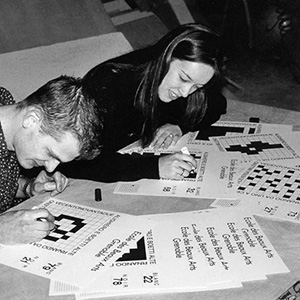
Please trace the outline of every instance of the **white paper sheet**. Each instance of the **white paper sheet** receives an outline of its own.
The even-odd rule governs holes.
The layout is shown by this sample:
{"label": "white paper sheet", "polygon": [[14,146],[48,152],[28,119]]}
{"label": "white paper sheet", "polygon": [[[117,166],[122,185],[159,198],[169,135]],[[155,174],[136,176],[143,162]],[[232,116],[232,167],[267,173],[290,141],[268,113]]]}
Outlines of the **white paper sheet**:
{"label": "white paper sheet", "polygon": [[[253,216],[244,210],[236,209],[214,209],[210,210],[148,216],[148,218],[158,224],[147,232],[141,247],[145,250],[145,256],[134,256],[115,262],[111,268],[101,275],[86,289],[77,290],[77,299],[115,295],[124,295],[159,292],[175,292],[218,289],[241,286],[242,282],[253,280],[264,280],[268,274],[284,273],[289,271],[265,235]],[[70,292],[70,287],[51,282],[50,295],[58,295]]]}
{"label": "white paper sheet", "polygon": [[204,140],[206,144],[212,144],[211,138],[216,137],[227,137],[241,135],[249,135],[267,133],[288,133],[292,131],[292,125],[270,124],[257,123],[245,122],[223,121],[218,121],[212,125],[208,128],[200,131],[194,132],[190,132],[188,140],[186,144],[189,148],[193,149],[194,146],[201,145],[202,147]]}
{"label": "white paper sheet", "polygon": [[276,163],[258,162],[252,163],[246,171],[242,173],[238,181],[237,194],[236,199],[218,199],[211,204],[212,207],[232,207],[241,206],[245,207],[254,214],[264,216],[300,223],[300,171],[299,167],[286,166],[283,164],[293,165],[292,162],[296,160],[284,160]]}
{"label": "white paper sheet", "polygon": [[263,134],[226,137],[218,137],[210,139],[214,142],[216,147],[220,152],[225,153],[234,153],[242,155],[242,161],[248,162],[249,161],[270,161],[288,159],[299,158],[299,153],[289,145],[282,135],[275,133],[267,133]]}
{"label": "white paper sheet", "polygon": [[[246,122],[222,121],[218,121],[212,125],[208,128],[201,131],[189,132],[182,136],[179,140],[175,146],[170,146],[166,151],[171,152],[180,151],[181,148],[185,146],[192,150],[193,149],[197,151],[207,151],[212,150],[213,143],[210,138],[218,136],[227,136],[255,134],[268,133],[282,133],[284,134],[292,132],[292,125],[258,123]],[[134,152],[143,153],[153,153],[154,149],[150,147],[142,148],[140,143],[137,141],[118,151],[121,153],[130,153]],[[157,151],[158,155],[160,151]]]}
{"label": "white paper sheet", "polygon": [[55,217],[56,229],[40,242],[34,242],[28,245],[12,246],[2,246],[0,249],[0,263],[28,272],[48,278],[54,279],[82,287],[87,285],[103,272],[117,259],[125,252],[135,245],[136,243],[153,224],[146,220],[139,222],[137,217],[88,207],[70,203],[53,198],[42,203],[39,207],[47,208]]}

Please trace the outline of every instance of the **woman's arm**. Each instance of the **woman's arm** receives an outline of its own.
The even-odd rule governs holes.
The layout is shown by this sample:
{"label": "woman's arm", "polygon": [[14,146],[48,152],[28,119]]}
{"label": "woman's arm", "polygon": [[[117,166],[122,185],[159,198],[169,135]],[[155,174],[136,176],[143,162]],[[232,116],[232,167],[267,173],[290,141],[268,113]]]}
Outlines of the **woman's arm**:
{"label": "woman's arm", "polygon": [[102,152],[96,159],[89,161],[74,161],[60,165],[58,168],[59,171],[68,177],[72,178],[93,180],[103,182],[130,181],[134,181],[143,178],[159,179],[158,161],[159,157],[155,156],[147,156],[136,153],[130,154],[124,154],[109,152]]}
{"label": "woman's arm", "polygon": [[[136,153],[130,154],[124,154],[109,152],[105,153],[101,153],[96,159],[85,161],[74,161],[62,164],[59,165],[56,170],[59,171],[66,176],[70,178],[92,180],[102,182],[135,181],[144,178],[158,179],[159,175],[158,164],[159,156],[147,156]],[[22,172],[23,176],[34,177],[42,170],[39,167],[27,170],[23,169]]]}

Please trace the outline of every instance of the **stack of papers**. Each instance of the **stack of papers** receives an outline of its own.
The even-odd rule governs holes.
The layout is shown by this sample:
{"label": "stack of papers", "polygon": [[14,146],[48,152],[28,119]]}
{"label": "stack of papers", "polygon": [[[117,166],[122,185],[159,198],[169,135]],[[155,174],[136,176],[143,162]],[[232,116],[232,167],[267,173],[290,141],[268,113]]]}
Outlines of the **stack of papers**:
{"label": "stack of papers", "polygon": [[50,288],[50,295],[57,295],[75,293],[77,299],[88,299],[94,297],[151,293],[201,291],[242,287],[243,282],[258,280],[266,280],[268,275],[289,272],[287,268],[253,216],[244,210],[212,209],[207,210],[179,213],[163,214],[144,216],[144,218],[156,223],[137,244],[136,248],[131,250],[130,254],[125,254],[119,259],[106,271],[84,289],[52,281]]}
{"label": "stack of papers", "polygon": [[175,146],[168,149],[156,151],[152,148],[143,149],[137,144],[123,149],[120,153],[127,153],[138,152],[144,155],[165,155],[179,151],[185,146],[197,161],[198,171],[181,180],[154,180],[144,179],[134,182],[119,182],[116,187],[114,193],[125,194],[182,197],[197,198],[206,198],[217,199],[212,206],[217,207],[224,206],[231,207],[241,205],[246,206],[255,214],[296,222],[300,222],[300,132],[292,131],[292,125],[267,124],[240,122],[225,122],[219,121],[206,130],[199,132],[187,133]]}
{"label": "stack of papers", "polygon": [[107,269],[109,268],[112,263],[131,248],[135,246],[137,241],[147,232],[152,223],[148,220],[138,221],[139,217],[102,210],[70,203],[53,198],[51,198],[38,207],[48,209],[55,217],[56,229],[45,238],[39,242],[33,242],[27,245],[9,246],[1,246],[0,251],[0,263],[16,268],[20,270],[51,279],[60,280],[69,284],[83,287],[87,285]]}

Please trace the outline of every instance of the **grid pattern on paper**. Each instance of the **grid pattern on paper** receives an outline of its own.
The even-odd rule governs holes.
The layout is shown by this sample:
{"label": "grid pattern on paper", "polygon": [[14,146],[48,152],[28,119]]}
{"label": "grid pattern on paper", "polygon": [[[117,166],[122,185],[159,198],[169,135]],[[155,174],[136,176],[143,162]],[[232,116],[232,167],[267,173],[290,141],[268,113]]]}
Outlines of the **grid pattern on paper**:
{"label": "grid pattern on paper", "polygon": [[224,137],[216,138],[219,144],[225,151],[230,152],[240,152],[243,161],[252,161],[256,160],[263,161],[281,159],[285,159],[294,158],[294,156],[287,148],[279,139],[276,135],[272,134],[263,134],[259,135],[236,136],[228,137]]}
{"label": "grid pattern on paper", "polygon": [[250,124],[244,123],[246,124],[236,123],[229,123],[231,124],[221,122],[219,123],[217,122],[209,127],[199,131],[195,139],[196,140],[209,140],[210,137],[219,136],[231,136],[240,135],[255,134],[257,130],[257,124]]}
{"label": "grid pattern on paper", "polygon": [[237,190],[245,194],[255,195],[258,194],[258,195],[271,196],[270,198],[275,198],[279,200],[287,200],[295,202],[300,203],[300,170],[297,169],[269,164],[257,164],[254,168],[248,175],[241,183],[238,187]]}
{"label": "grid pattern on paper", "polygon": [[63,206],[57,205],[55,202],[50,204],[47,208],[55,218],[56,229],[41,241],[42,244],[61,249],[66,251],[70,251],[76,247],[81,242],[97,230],[103,224],[107,222],[111,217],[93,212],[92,211],[80,210],[73,207]]}

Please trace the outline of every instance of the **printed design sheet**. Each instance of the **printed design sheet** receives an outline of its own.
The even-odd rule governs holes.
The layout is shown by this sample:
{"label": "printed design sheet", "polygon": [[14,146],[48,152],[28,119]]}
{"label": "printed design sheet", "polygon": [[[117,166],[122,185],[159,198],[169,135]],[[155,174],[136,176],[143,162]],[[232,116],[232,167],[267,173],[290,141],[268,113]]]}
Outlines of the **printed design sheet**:
{"label": "printed design sheet", "polygon": [[143,195],[166,196],[206,198],[225,197],[235,197],[236,181],[239,171],[239,159],[232,155],[224,153],[221,157],[218,152],[203,152],[190,150],[190,154],[194,156],[197,161],[198,168],[187,177],[181,180],[166,180],[162,179],[158,180],[152,180],[144,179],[134,182],[121,182],[117,183],[114,193],[119,194],[136,194]]}
{"label": "printed design sheet", "polygon": [[252,215],[243,210],[235,209],[213,209],[211,210],[147,216],[151,220],[158,224],[149,230],[145,236],[139,240],[136,249],[132,249],[131,255],[125,254],[112,265],[110,269],[101,275],[90,285],[84,289],[68,286],[51,280],[50,295],[55,295],[71,293],[76,293],[76,300],[102,296],[138,294],[142,293],[196,291],[240,287],[243,282],[255,280],[266,280],[266,275],[290,272]]}
{"label": "printed design sheet", "polygon": [[240,176],[237,191],[240,198],[249,197],[255,198],[259,200],[266,199],[272,199],[300,204],[300,169],[296,168],[262,162],[256,162],[246,171]]}
{"label": "printed design sheet", "polygon": [[257,207],[254,208],[254,210],[252,206],[249,210],[252,209],[254,214],[257,215],[265,217],[269,217],[287,221],[294,222],[300,224],[300,205],[295,203],[286,203],[282,204],[275,200],[266,200],[258,203]]}
{"label": "printed design sheet", "polygon": [[48,278],[59,280],[75,285],[81,286],[85,286],[92,281],[103,272],[116,260],[139,240],[152,225],[152,223],[146,220],[142,222],[137,221],[138,217],[102,210],[70,203],[53,198],[51,198],[40,205],[39,207],[48,209],[55,217],[55,221],[56,229],[39,242],[33,242],[27,245],[13,246],[2,246],[0,249],[0,263],[28,272]]}
{"label": "printed design sheet", "polygon": [[224,137],[217,137],[212,139],[216,146],[219,151],[228,153],[236,153],[241,155],[241,159],[246,162],[251,161],[271,161],[285,159],[290,159],[299,158],[299,156],[295,150],[288,144],[280,134],[274,133],[276,134],[270,133],[269,134],[249,135],[240,136]]}
{"label": "printed design sheet", "polygon": [[250,165],[248,169],[243,172],[239,177],[236,192],[236,199],[218,199],[211,204],[212,207],[233,207],[242,206],[247,207],[248,211],[256,215],[276,218],[293,222],[300,223],[300,171],[299,166],[295,167],[282,165],[283,164],[274,164],[266,162],[255,162]]}
{"label": "printed design sheet", "polygon": [[212,207],[221,208],[232,208],[237,207],[246,209],[250,214],[250,212],[254,215],[273,218],[281,220],[284,220],[300,224],[300,205],[295,203],[285,202],[283,203],[279,201],[275,200],[265,199],[261,200],[253,199],[247,199],[243,200],[239,199],[216,199],[211,205]]}
{"label": "printed design sheet", "polygon": [[[182,136],[175,146],[168,147],[169,152],[179,151],[182,147],[186,146],[190,149],[194,149],[200,151],[209,150],[213,143],[210,139],[214,137],[227,136],[245,135],[267,133],[284,133],[292,131],[292,125],[258,123],[248,122],[219,121],[209,127],[202,130],[201,131],[189,132]],[[150,147],[142,148],[138,141],[125,147],[118,152],[123,153],[128,153],[137,152],[142,154],[145,153],[153,153],[154,149]],[[157,151],[158,154],[161,151]]]}
{"label": "printed design sheet", "polygon": [[200,144],[200,146],[204,140],[211,144],[210,140],[214,137],[224,137],[242,135],[248,135],[266,133],[273,133],[284,132],[282,133],[288,132],[292,130],[292,125],[264,124],[262,123],[244,122],[219,121],[209,127],[197,132],[190,132],[188,141],[186,145],[188,146]]}

